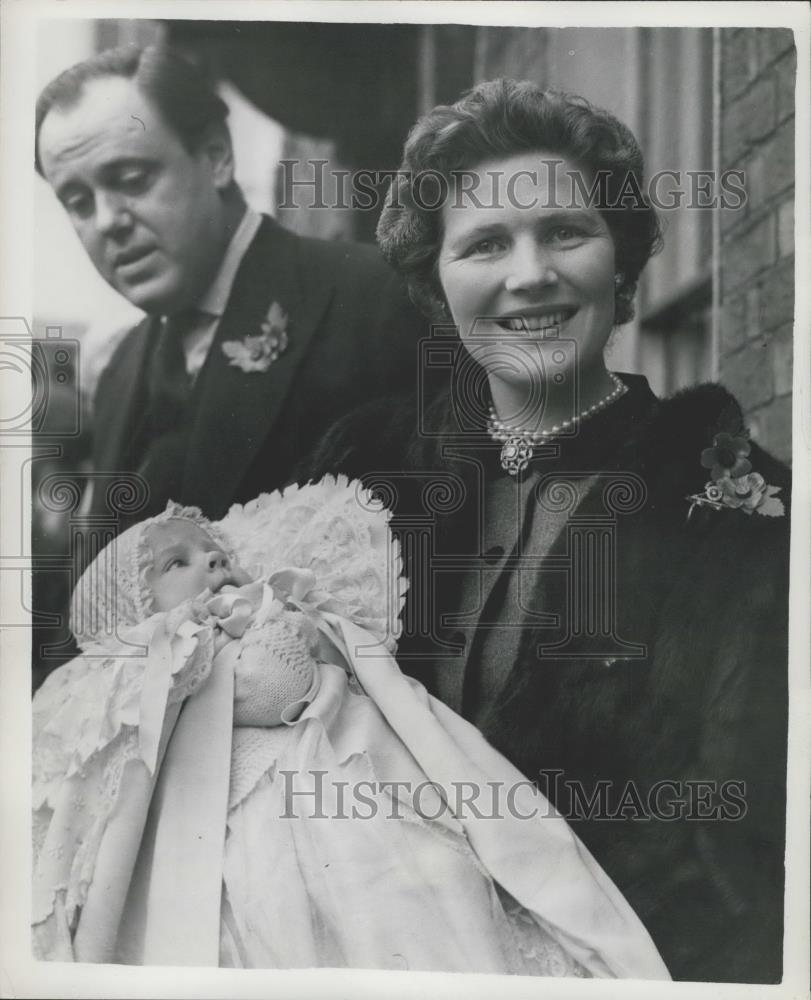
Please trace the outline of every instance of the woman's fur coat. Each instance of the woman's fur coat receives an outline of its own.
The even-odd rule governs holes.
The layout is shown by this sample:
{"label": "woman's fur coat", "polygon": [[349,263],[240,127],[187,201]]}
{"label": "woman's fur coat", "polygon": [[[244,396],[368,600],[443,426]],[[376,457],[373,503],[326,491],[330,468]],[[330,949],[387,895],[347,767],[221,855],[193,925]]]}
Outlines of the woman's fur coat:
{"label": "woman's fur coat", "polygon": [[[566,574],[538,572],[533,605],[558,614],[558,627],[524,628],[517,657],[502,692],[478,721],[486,737],[555,802],[646,924],[674,979],[772,983],[781,980],[785,825],[789,531],[789,470],[752,443],[751,468],[780,489],[787,515],[774,518],[732,509],[695,508],[688,521],[689,496],[702,491],[709,476],[699,459],[719,431],[742,432],[741,411],[734,399],[719,385],[702,385],[659,402],[639,377],[623,376],[631,391],[592,422],[544,468],[561,477],[584,471],[615,474],[642,485],[642,497],[616,501],[615,634],[634,655],[595,655],[587,637],[570,637],[563,656],[548,648],[566,636]],[[412,583],[411,609],[425,603],[433,626],[429,633],[405,619],[401,666],[436,690],[442,645],[459,639],[441,617],[458,609],[460,573],[431,574],[431,562],[453,554],[482,555],[476,496],[487,477],[501,475],[497,451],[480,435],[469,439],[467,461],[459,462],[458,422],[449,398],[440,396],[420,421],[413,404],[384,401],[351,415],[331,433],[301,478],[339,471],[365,479],[394,505]],[[430,489],[452,481],[464,483],[462,501],[435,502]],[[594,489],[573,515],[605,514],[604,496]],[[430,545],[415,544],[427,521],[431,522]],[[566,556],[565,531],[549,553]]]}

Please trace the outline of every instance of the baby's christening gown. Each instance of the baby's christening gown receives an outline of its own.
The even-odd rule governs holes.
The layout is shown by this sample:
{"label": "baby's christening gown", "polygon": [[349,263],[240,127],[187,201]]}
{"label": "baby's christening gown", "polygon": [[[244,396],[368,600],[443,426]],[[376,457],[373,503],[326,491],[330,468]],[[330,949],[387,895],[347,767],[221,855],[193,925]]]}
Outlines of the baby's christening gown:
{"label": "baby's christening gown", "polygon": [[[400,672],[392,656],[405,586],[384,510],[360,488],[341,479],[265,497],[232,509],[218,527],[243,565],[255,567],[258,583],[231,589],[135,626],[127,640],[142,642],[149,652],[122,665],[121,646],[87,666],[75,661],[51,675],[35,699],[35,943],[42,957],[158,964],[208,964],[253,968],[345,967],[559,976],[669,978],[655,947],[626,901],[549,802],[469,725]],[[144,761],[123,836],[115,830],[116,806],[132,785],[122,777],[126,760]],[[100,871],[111,874],[119,901],[94,904],[88,890]],[[233,681],[237,658],[251,663],[257,680],[247,701]],[[215,658],[212,641],[217,625],[235,638]],[[105,804],[91,822],[79,802]],[[115,935],[81,927],[113,920]]]}

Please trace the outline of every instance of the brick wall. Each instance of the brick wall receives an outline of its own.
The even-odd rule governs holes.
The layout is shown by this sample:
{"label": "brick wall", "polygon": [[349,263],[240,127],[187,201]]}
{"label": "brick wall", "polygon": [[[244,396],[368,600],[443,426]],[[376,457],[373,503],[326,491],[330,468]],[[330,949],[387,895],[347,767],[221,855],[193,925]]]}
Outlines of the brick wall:
{"label": "brick wall", "polygon": [[722,313],[719,352],[720,378],[745,406],[748,423],[758,441],[786,461],[791,457],[792,344],[794,305],[794,82],[796,63],[792,32],[787,29],[730,29],[722,31],[721,168],[745,170],[746,205],[723,214],[720,264]]}

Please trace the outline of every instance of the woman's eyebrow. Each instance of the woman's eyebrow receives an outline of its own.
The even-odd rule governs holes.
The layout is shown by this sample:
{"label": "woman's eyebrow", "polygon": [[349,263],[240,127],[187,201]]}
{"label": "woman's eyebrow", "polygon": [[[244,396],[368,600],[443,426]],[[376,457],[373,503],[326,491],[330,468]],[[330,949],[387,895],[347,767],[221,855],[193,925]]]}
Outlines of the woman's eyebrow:
{"label": "woman's eyebrow", "polygon": [[465,229],[454,235],[450,240],[450,246],[453,248],[483,239],[501,233],[501,224],[494,222],[480,222],[472,225],[469,229]]}
{"label": "woman's eyebrow", "polygon": [[595,213],[585,207],[579,206],[569,206],[571,207],[556,209],[542,214],[538,220],[539,224],[544,225],[555,225],[564,222],[577,222],[582,223],[599,219],[599,215],[595,219]]}

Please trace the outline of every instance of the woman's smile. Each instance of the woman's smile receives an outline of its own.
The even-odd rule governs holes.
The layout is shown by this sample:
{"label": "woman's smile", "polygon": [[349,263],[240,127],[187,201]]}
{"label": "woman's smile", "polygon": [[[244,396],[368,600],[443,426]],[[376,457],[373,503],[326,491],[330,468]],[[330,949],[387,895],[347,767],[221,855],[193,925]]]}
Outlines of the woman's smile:
{"label": "woman's smile", "polygon": [[550,312],[548,309],[535,311],[525,309],[510,316],[497,319],[497,324],[507,331],[532,333],[544,331],[551,332],[559,328],[576,314],[577,308],[563,307]]}

